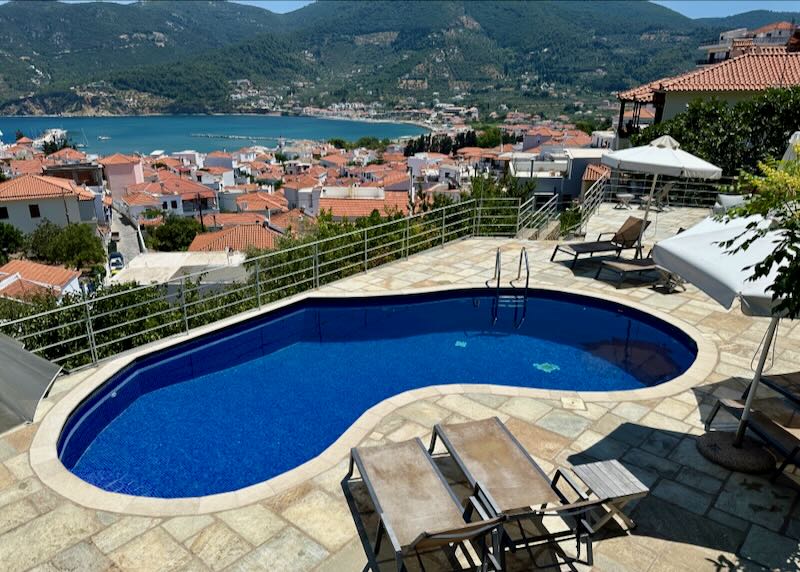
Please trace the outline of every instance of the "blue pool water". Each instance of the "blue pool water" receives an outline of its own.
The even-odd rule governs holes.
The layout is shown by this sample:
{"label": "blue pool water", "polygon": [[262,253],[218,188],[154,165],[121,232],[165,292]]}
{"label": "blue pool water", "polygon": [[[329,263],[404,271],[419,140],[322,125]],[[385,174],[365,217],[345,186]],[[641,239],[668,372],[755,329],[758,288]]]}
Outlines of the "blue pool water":
{"label": "blue pool water", "polygon": [[493,320],[494,298],[484,290],[465,290],[423,295],[305,301],[138,360],[114,376],[83,403],[68,420],[59,442],[60,459],[74,474],[103,489],[137,495],[169,498],[198,496],[234,490],[268,479],[314,458],[337,439],[366,409],[399,392],[435,384],[483,383],[581,391],[634,389],[657,384],[683,373],[694,361],[697,347],[689,337],[676,328],[639,311],[588,297],[532,290],[527,301],[527,316],[520,326],[521,308],[502,301]]}

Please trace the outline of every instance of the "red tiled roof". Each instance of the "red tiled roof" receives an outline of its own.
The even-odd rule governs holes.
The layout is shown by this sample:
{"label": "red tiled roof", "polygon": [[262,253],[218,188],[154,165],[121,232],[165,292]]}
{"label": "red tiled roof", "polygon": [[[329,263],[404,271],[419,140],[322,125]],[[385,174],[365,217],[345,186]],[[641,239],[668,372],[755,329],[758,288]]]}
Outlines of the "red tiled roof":
{"label": "red tiled roof", "polygon": [[349,162],[348,158],[343,155],[339,154],[331,154],[321,158],[320,161],[324,161],[335,164],[341,166],[345,165]]}
{"label": "red tiled roof", "polygon": [[24,145],[27,144],[32,144],[33,140],[27,137],[23,136],[16,140],[16,144]]}
{"label": "red tiled roof", "polygon": [[781,30],[792,31],[796,26],[791,22],[786,21],[777,22],[765,25],[752,31],[752,35],[757,35],[761,33],[764,33],[775,30]]}
{"label": "red tiled roof", "polygon": [[296,177],[288,178],[284,184],[285,188],[299,189],[308,188],[312,188],[316,187],[320,185],[319,181],[315,178],[310,176],[300,176]]}
{"label": "red tiled roof", "polygon": [[287,211],[288,202],[283,194],[279,192],[270,193],[262,192],[256,192],[254,193],[248,193],[241,195],[236,198],[236,202],[239,209],[245,211],[263,211],[277,209]]}
{"label": "red tiled roof", "polygon": [[155,206],[156,208],[160,207],[160,200],[153,196],[152,194],[144,192],[133,192],[129,191],[120,199],[126,204],[130,206]]}
{"label": "red tiled roof", "polygon": [[300,221],[312,223],[317,219],[314,216],[304,212],[297,208],[284,212],[272,215],[269,220],[270,225],[283,229],[287,229],[290,225],[295,231],[300,225]]}
{"label": "red tiled roof", "polygon": [[214,232],[198,234],[192,242],[188,249],[190,251],[225,251],[229,249],[237,251],[245,251],[250,248],[265,249],[273,249],[279,234],[258,224],[251,225],[239,225]]}
{"label": "red tiled roof", "polygon": [[86,154],[82,152],[75,149],[68,147],[62,149],[51,154],[47,156],[48,159],[57,160],[82,161],[86,159]]}
{"label": "red tiled roof", "polygon": [[41,160],[37,159],[28,159],[26,160],[11,160],[9,164],[12,172],[16,175],[29,174],[40,175],[43,171],[43,164]]}
{"label": "red tiled roof", "polygon": [[601,164],[588,164],[584,172],[582,177],[582,181],[592,182],[598,180],[602,178],[610,173],[610,169],[606,166]]}
{"label": "red tiled roof", "polygon": [[213,151],[207,155],[207,157],[218,158],[224,158],[231,159],[233,155],[220,151]]}
{"label": "red tiled roof", "polygon": [[112,165],[133,164],[137,163],[141,160],[137,157],[132,157],[128,156],[118,153],[100,159],[100,163],[103,165]]}
{"label": "red tiled roof", "polygon": [[209,173],[213,175],[222,175],[233,170],[231,168],[223,167],[219,167],[213,166],[211,167],[206,167],[201,170]]}
{"label": "red tiled roof", "polygon": [[10,275],[18,274],[25,280],[50,288],[60,289],[64,287],[81,274],[79,271],[72,270],[59,266],[54,266],[42,264],[26,260],[12,260],[0,267],[0,279],[4,278]]}
{"label": "red tiled roof", "polygon": [[377,210],[382,216],[394,212],[400,212],[404,214],[408,213],[407,197],[407,193],[386,193],[384,199],[337,198],[320,198],[319,203],[319,207],[320,211],[330,211],[334,217],[351,218],[356,218],[369,216],[373,211]]}
{"label": "red tiled roof", "polygon": [[159,170],[158,175],[165,188],[172,194],[180,195],[182,199],[188,200],[195,199],[198,195],[202,198],[216,198],[216,192],[203,185],[188,178],[184,178],[169,171],[163,170]]}
{"label": "red tiled roof", "polygon": [[84,188],[66,179],[28,174],[0,183],[0,202],[5,201],[32,199],[57,198],[72,195],[82,200],[95,197]]}
{"label": "red tiled roof", "polygon": [[760,91],[773,87],[786,87],[800,85],[800,53],[787,52],[784,48],[758,48],[752,51],[719,63],[677,76],[658,80],[650,83],[618,94],[618,99],[626,101],[651,102],[655,92],[676,92],[680,91],[701,92]]}
{"label": "red tiled roof", "polygon": [[[261,224],[267,220],[264,215],[257,213],[240,212],[242,213],[221,213],[206,215],[203,216],[203,221],[206,226],[211,227],[227,228],[239,225],[244,225]],[[195,217],[200,222],[199,215]]]}

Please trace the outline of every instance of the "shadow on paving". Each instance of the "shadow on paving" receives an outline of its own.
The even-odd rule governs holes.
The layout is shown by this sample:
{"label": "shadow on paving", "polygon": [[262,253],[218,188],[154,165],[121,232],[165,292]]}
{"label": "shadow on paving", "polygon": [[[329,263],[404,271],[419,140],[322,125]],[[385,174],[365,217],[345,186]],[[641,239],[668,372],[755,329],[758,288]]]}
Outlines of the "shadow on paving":
{"label": "shadow on paving", "polygon": [[[648,496],[630,505],[629,513],[637,524],[629,539],[643,547],[656,546],[652,539],[671,543],[660,547],[660,559],[681,569],[730,570],[797,570],[800,566],[800,514],[798,507],[800,487],[788,476],[781,476],[773,483],[765,476],[734,473],[705,459],[696,449],[695,436],[680,432],[654,428],[626,421],[586,450],[567,457],[572,465],[603,460],[617,459],[651,490]],[[719,396],[740,398],[745,380],[733,378],[720,383],[696,388],[694,394],[704,420]],[[610,523],[598,537],[600,558],[595,561],[602,567],[605,540],[609,546],[619,547],[619,543],[612,539],[626,534],[614,523]],[[720,430],[735,427],[732,417],[726,419],[720,414]],[[610,550],[604,554],[613,562],[619,556]]]}

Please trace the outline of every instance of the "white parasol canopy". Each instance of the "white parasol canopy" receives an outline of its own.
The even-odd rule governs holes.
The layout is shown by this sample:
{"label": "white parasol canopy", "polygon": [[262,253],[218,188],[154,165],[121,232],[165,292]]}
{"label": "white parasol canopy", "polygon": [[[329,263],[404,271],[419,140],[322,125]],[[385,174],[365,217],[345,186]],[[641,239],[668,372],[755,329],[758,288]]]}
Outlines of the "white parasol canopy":
{"label": "white parasol canopy", "polygon": [[606,165],[613,169],[641,172],[649,174],[687,178],[719,179],[723,171],[718,167],[702,159],[680,149],[680,144],[672,137],[665,135],[652,141],[647,145],[615,151],[604,155],[601,159],[602,164]]}
{"label": "white parasol canopy", "polygon": [[733,248],[754,235],[755,231],[746,229],[750,223],[757,223],[758,227],[764,229],[769,227],[770,222],[759,215],[725,222],[708,218],[680,234],[657,243],[652,251],[655,263],[670,271],[679,275],[727,308],[731,307],[736,299],[740,299],[742,312],[748,315],[772,318],[764,339],[763,345],[734,442],[737,447],[742,443],[756,393],[771,345],[774,339],[780,317],[774,313],[775,304],[770,290],[781,266],[773,266],[768,275],[753,281],[754,265],[763,261],[775,248],[781,237],[782,230],[770,230],[763,236],[752,242],[747,249],[731,254],[720,243],[743,236],[734,243]]}
{"label": "white parasol canopy", "polygon": [[615,151],[605,155],[601,159],[601,163],[613,169],[640,172],[654,175],[645,210],[644,220],[638,241],[639,253],[641,253],[642,240],[647,223],[657,181],[659,176],[667,176],[687,178],[720,179],[722,170],[714,165],[687,152],[680,150],[680,144],[672,137],[665,135],[652,140],[648,145]]}
{"label": "white parasol canopy", "polygon": [[774,303],[769,289],[774,282],[779,269],[776,265],[767,276],[751,281],[754,265],[762,261],[775,249],[775,245],[781,238],[781,231],[768,231],[765,236],[754,241],[747,249],[730,254],[719,244],[737,237],[744,232],[748,233],[734,244],[739,245],[748,236],[753,236],[753,231],[747,231],[748,223],[757,222],[760,228],[767,228],[769,223],[759,216],[731,220],[727,223],[710,218],[705,219],[696,225],[673,237],[658,242],[653,249],[653,258],[657,264],[684,278],[724,306],[729,309],[736,299],[740,299],[742,312],[752,316],[773,316]]}

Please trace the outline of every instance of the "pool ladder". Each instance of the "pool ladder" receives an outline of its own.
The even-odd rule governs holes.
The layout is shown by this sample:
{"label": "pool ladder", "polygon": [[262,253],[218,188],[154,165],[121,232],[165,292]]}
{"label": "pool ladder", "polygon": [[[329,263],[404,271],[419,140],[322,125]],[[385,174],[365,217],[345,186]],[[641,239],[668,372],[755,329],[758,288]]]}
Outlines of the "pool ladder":
{"label": "pool ladder", "polygon": [[525,271],[525,283],[522,295],[506,296],[500,296],[501,272],[501,248],[496,249],[494,276],[486,281],[486,286],[491,288],[491,283],[494,282],[496,295],[493,301],[492,314],[492,325],[496,324],[498,317],[501,302],[512,302],[503,306],[509,306],[513,305],[515,312],[514,324],[515,328],[521,327],[526,318],[527,312],[527,297],[529,288],[530,274],[529,260],[526,248],[522,247],[520,251],[517,277],[509,281],[509,285],[513,288],[520,288],[514,284],[522,279],[523,263]]}

